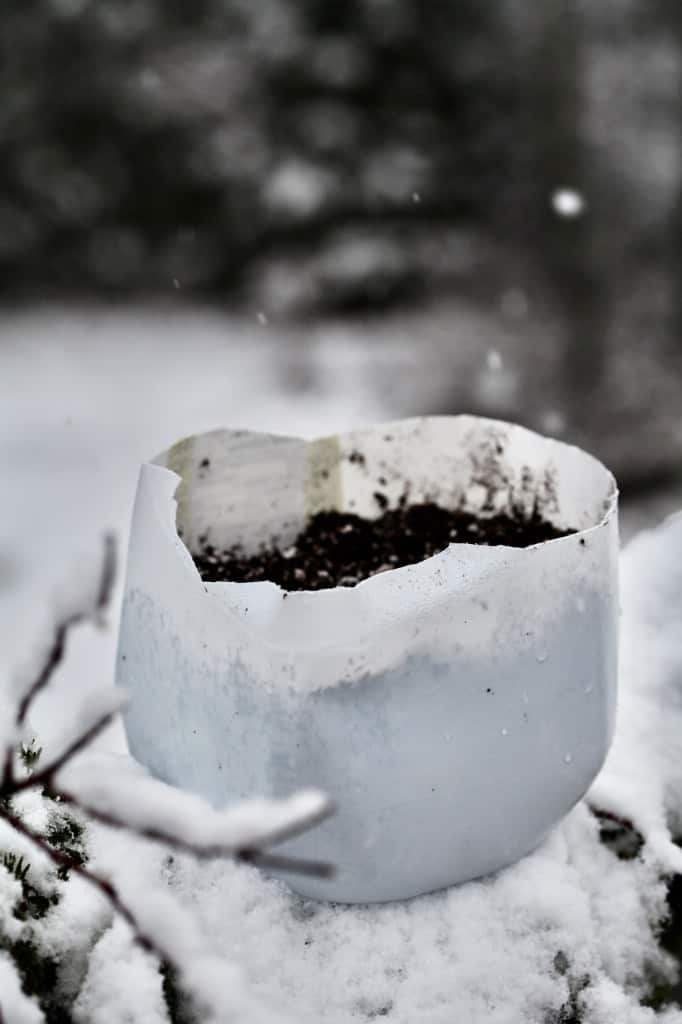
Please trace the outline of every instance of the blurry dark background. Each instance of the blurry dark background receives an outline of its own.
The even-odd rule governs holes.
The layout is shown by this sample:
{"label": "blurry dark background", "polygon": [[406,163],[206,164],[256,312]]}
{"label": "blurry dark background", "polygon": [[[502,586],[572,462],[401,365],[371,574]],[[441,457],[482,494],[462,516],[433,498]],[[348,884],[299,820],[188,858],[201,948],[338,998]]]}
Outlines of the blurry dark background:
{"label": "blurry dark background", "polygon": [[682,297],[678,283],[682,236],[682,7],[677,0],[555,0],[534,4],[511,0],[191,0],[24,0],[4,6],[0,38],[0,303],[30,310],[36,303],[211,306],[280,331],[292,391],[315,388],[306,333],[310,324],[334,321],[361,335],[368,349],[398,334],[420,354],[409,379],[388,361],[382,371],[395,413],[475,411],[500,415],[587,444],[613,463],[627,492],[674,484],[682,472]]}

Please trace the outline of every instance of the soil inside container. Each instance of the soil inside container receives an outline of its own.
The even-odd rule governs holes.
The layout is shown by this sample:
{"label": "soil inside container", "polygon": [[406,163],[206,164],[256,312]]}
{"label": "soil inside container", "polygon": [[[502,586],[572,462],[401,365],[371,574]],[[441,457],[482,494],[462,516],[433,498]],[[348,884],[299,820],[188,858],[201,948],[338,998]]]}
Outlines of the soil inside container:
{"label": "soil inside container", "polygon": [[503,514],[480,518],[465,511],[451,511],[432,503],[412,505],[384,510],[378,518],[368,519],[350,513],[322,512],[313,517],[291,546],[281,549],[274,542],[257,553],[247,555],[237,547],[221,552],[206,542],[192,557],[204,582],[227,581],[240,582],[269,580],[289,591],[316,590],[340,586],[352,586],[377,573],[421,561],[443,550],[452,542],[523,547],[566,536],[577,531],[558,529],[535,512],[531,519]]}

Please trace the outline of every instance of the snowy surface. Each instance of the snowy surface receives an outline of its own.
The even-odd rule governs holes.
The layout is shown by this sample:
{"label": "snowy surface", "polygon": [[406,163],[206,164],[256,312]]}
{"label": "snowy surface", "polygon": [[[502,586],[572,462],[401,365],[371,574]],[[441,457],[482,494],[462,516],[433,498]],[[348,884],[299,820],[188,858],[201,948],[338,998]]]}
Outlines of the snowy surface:
{"label": "snowy surface", "polygon": [[[536,852],[494,877],[401,904],[353,908],[305,902],[253,869],[218,860],[199,863],[184,855],[169,862],[164,847],[92,826],[89,844],[94,863],[142,906],[148,926],[190,952],[195,973],[185,981],[196,992],[203,989],[226,1022],[295,1020],[301,1024],[383,1020],[398,1024],[544,1024],[576,994],[586,1024],[682,1024],[682,1009],[656,1013],[639,1005],[653,978],[669,975],[672,966],[655,941],[665,910],[664,871],[682,870],[682,855],[671,839],[682,827],[682,517],[634,539],[622,556],[623,618],[619,721],[613,751],[588,800],[597,807],[631,818],[646,840],[641,856],[623,861],[599,841],[599,824],[583,801]],[[283,386],[276,339],[242,331],[242,345],[227,344],[224,319],[152,322],[46,318],[43,324],[12,325],[1,352],[0,474],[6,482],[0,526],[0,640],[11,669],[26,672],[27,643],[35,648],[69,575],[98,556],[100,531],[113,525],[124,535],[139,463],[181,435],[226,424],[314,434],[390,416],[394,410],[372,387],[367,359],[352,347],[327,350],[322,390],[300,394]],[[78,1021],[110,1023],[166,1021],[155,962],[132,946],[125,925],[115,923],[101,899],[74,879],[71,894],[45,923],[42,941],[56,951],[94,946],[76,1004]],[[64,735],[64,724],[81,696],[109,683],[116,630],[80,629],[54,691],[41,702],[34,724],[46,749]],[[11,1024],[38,1020],[9,982],[6,961],[0,959],[0,988]],[[0,911],[11,902],[13,881],[0,877]],[[112,772],[121,755],[119,731],[105,738],[113,750]]]}

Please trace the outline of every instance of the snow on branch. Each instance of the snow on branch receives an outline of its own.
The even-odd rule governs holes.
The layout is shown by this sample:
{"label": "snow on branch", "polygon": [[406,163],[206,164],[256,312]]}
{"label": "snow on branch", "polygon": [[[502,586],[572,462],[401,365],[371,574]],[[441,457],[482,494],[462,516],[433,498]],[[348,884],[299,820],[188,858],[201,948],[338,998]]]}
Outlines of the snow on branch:
{"label": "snow on branch", "polygon": [[230,856],[253,863],[273,865],[324,877],[329,875],[329,866],[314,862],[280,858],[265,852],[267,848],[302,833],[328,816],[332,808],[328,799],[317,790],[302,791],[284,800],[254,799],[217,811],[201,797],[174,788],[150,777],[139,767],[129,762],[122,763],[119,771],[112,778],[110,758],[103,759],[93,754],[66,765],[51,783],[52,790],[63,799],[80,807],[100,822],[133,831],[137,835],[166,843],[178,850],[206,857]]}

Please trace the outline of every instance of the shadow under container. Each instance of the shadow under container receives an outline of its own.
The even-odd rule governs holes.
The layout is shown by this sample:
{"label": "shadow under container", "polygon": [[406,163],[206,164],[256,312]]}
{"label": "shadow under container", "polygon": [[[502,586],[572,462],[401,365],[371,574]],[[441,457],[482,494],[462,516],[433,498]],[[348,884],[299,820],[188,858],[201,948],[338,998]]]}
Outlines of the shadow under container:
{"label": "shadow under container", "polygon": [[[460,416],[405,420],[314,441],[244,432],[218,431],[183,440],[142,469],[133,519],[117,667],[118,683],[131,693],[125,719],[131,753],[157,777],[202,795],[217,806],[257,795],[282,796],[311,785],[328,792],[338,808],[332,819],[278,848],[284,853],[328,861],[337,867],[332,881],[283,875],[292,888],[307,897],[345,902],[385,901],[410,897],[496,871],[533,849],[584,794],[604,762],[614,728],[617,670],[617,489],[612,475],[592,455],[503,422]],[[572,535],[524,548],[457,543],[417,564],[382,572],[352,587],[287,593],[271,582],[203,584],[189,554],[207,542],[219,549],[241,545],[248,553],[274,540],[286,548],[315,511],[331,509],[378,516],[377,490],[394,506],[405,497],[484,515],[496,512],[537,513]]]}

